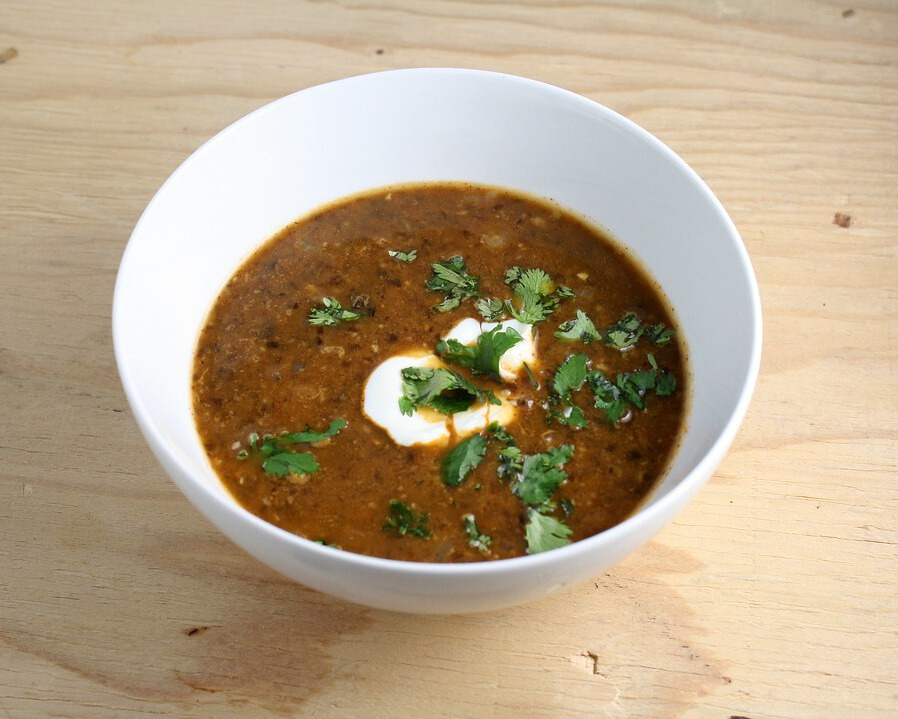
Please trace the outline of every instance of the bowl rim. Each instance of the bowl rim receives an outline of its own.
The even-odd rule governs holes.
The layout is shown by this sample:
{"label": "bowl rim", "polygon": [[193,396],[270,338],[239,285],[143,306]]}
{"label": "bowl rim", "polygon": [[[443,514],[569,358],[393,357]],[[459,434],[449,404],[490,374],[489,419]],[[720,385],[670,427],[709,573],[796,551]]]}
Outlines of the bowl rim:
{"label": "bowl rim", "polygon": [[[113,345],[118,372],[134,417],[151,449],[178,487],[207,519],[223,530],[214,517],[224,516],[242,524],[248,523],[269,539],[289,545],[293,549],[350,566],[437,578],[511,573],[523,568],[538,569],[576,555],[590,554],[630,533],[635,525],[659,523],[662,527],[668,514],[674,515],[704,483],[726,454],[746,414],[757,383],[762,351],[762,309],[757,281],[748,252],[736,227],[721,203],[696,171],[663,142],[630,119],[592,99],[549,83],[506,73],[477,69],[446,67],[416,67],[360,74],[306,87],[265,104],[234,121],[208,139],[183,160],[156,191],[138,219],[122,254],[113,295],[112,322]],[[426,75],[435,81],[448,76],[468,76],[477,81],[514,83],[529,91],[557,96],[565,102],[579,104],[593,113],[597,112],[635,136],[684,172],[718,217],[739,260],[739,267],[749,291],[751,317],[750,357],[736,404],[710,448],[676,485],[655,501],[641,505],[623,521],[599,533],[551,551],[509,558],[459,563],[418,562],[372,556],[326,546],[279,528],[244,509],[223,486],[219,493],[194,476],[194,472],[169,450],[162,431],[143,402],[129,364],[120,329],[123,325],[123,297],[128,290],[123,281],[123,274],[145,222],[166,195],[166,189],[195,158],[262,114],[273,112],[281,105],[324,89],[380,80],[388,77]],[[183,488],[185,482],[212,506],[204,506]],[[176,472],[169,470],[168,463],[175,464]]]}

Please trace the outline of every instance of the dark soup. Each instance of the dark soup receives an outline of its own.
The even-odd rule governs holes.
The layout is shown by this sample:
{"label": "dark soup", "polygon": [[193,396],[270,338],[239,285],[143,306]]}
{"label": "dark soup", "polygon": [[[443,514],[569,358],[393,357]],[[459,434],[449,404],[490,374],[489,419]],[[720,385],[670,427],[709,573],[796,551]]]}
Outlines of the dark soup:
{"label": "dark soup", "polygon": [[197,428],[215,471],[242,507],[287,531],[352,552],[411,561],[464,562],[505,558],[550,550],[605,530],[630,516],[663,474],[678,441],[685,414],[685,357],[664,299],[648,276],[601,232],[547,202],[493,188],[443,182],[387,189],[338,202],[290,225],[261,247],[231,278],[218,297],[199,338],[192,380]]}

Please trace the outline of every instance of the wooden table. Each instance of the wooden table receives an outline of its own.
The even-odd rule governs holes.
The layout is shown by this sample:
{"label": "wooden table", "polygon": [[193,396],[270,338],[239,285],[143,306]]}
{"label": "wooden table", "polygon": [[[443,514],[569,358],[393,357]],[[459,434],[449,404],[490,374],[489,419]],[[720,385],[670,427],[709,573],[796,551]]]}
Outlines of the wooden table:
{"label": "wooden table", "polygon": [[[749,0],[589,3],[366,0],[240,3],[229,1],[2,0],[0,24],[0,717],[748,717],[898,717],[898,473],[898,366],[898,3]],[[395,615],[349,605],[288,582],[239,551],[201,518],[164,475],[140,437],[117,379],[110,336],[110,308],[117,265],[134,223],[157,188],[188,154],[225,125],[274,98],[316,83],[370,71],[413,66],[470,66],[520,74],[566,87],[622,112],[666,142],[705,178],[739,226],[757,271],[765,314],[765,356],[755,399],[732,451],[697,500],[650,544],[612,570],[547,601],[486,615],[436,618]]]}

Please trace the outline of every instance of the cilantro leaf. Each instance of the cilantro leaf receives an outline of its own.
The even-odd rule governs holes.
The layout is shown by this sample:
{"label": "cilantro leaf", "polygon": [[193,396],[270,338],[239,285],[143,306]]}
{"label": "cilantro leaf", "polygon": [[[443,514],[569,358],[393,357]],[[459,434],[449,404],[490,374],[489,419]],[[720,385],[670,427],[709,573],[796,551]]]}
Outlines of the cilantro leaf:
{"label": "cilantro leaf", "polygon": [[262,468],[268,474],[276,476],[284,476],[290,474],[299,476],[312,474],[318,471],[319,465],[312,453],[282,451],[272,455],[263,461]]}
{"label": "cilantro leaf", "polygon": [[501,357],[505,352],[523,339],[517,331],[510,327],[504,330],[499,326],[479,335],[476,346],[466,346],[455,340],[441,340],[436,347],[437,353],[449,362],[453,364],[471,369],[473,373],[487,375],[497,380],[501,379],[499,369],[499,362]]}
{"label": "cilantro leaf", "polygon": [[557,488],[567,479],[567,473],[561,468],[572,456],[574,449],[572,445],[563,445],[556,448],[551,448],[545,452],[525,457],[520,474],[512,486],[513,493],[529,505],[541,505],[548,501]]}
{"label": "cilantro leaf", "polygon": [[640,370],[632,372],[627,372],[619,373],[616,378],[615,383],[628,402],[638,409],[644,410],[646,406],[645,399],[647,392],[655,388],[656,372],[651,370]]}
{"label": "cilantro leaf", "polygon": [[321,432],[313,431],[308,424],[305,430],[300,432],[281,435],[280,441],[284,443],[294,444],[299,443],[316,443],[335,436],[348,424],[346,419],[341,418],[337,418],[330,423],[327,429]]}
{"label": "cilantro leaf", "polygon": [[605,343],[614,348],[621,350],[625,350],[635,345],[644,331],[644,327],[637,315],[631,312],[626,314],[615,323],[606,328],[603,337]]}
{"label": "cilantro leaf", "polygon": [[660,371],[657,377],[655,387],[655,394],[660,397],[667,397],[672,395],[676,389],[676,379],[672,372],[664,370],[666,371]]}
{"label": "cilantro leaf", "polygon": [[466,410],[476,401],[488,402],[492,404],[500,404],[500,400],[490,391],[481,390],[463,377],[458,372],[444,368],[429,368],[409,367],[402,370],[403,394],[399,401],[400,410],[403,414],[411,416],[416,408],[428,406],[444,414],[452,414]]}
{"label": "cilantro leaf", "polygon": [[555,549],[570,544],[570,537],[572,530],[562,522],[552,517],[541,514],[533,508],[528,508],[526,515],[527,519],[525,533],[528,554],[534,554]]}
{"label": "cilantro leaf", "polygon": [[309,314],[309,324],[316,325],[334,326],[343,321],[353,321],[359,319],[360,313],[348,309],[344,309],[339,301],[331,296],[322,298],[323,308],[311,308]]}
{"label": "cilantro leaf", "polygon": [[475,307],[486,322],[495,322],[501,320],[504,314],[504,303],[500,300],[496,298],[485,298],[475,301]]}
{"label": "cilantro leaf", "polygon": [[581,352],[568,357],[559,367],[554,376],[552,383],[552,390],[560,398],[570,400],[571,392],[578,390],[586,379],[587,373],[586,367],[587,357]]}
{"label": "cilantro leaf", "polygon": [[510,301],[506,301],[506,306],[510,314],[520,322],[531,324],[544,320],[555,310],[559,302],[559,298],[552,294],[554,284],[548,274],[539,268],[524,270],[516,266],[506,271],[505,282],[510,285],[518,299],[519,309]]}
{"label": "cilantro leaf", "polygon": [[594,393],[594,406],[605,414],[606,421],[610,424],[616,424],[626,411],[626,401],[622,396],[619,387],[605,376],[600,370],[595,370],[588,373],[587,380]]}
{"label": "cilantro leaf", "polygon": [[452,487],[460,485],[483,460],[485,455],[487,444],[487,439],[478,433],[458,443],[444,459],[442,464],[444,484]]}
{"label": "cilantro leaf", "polygon": [[429,291],[441,292],[446,295],[445,299],[433,308],[439,312],[446,312],[459,306],[463,300],[478,295],[479,277],[470,275],[466,271],[466,263],[459,254],[444,261],[432,265],[432,275],[426,286]]}
{"label": "cilantro leaf", "polygon": [[675,333],[674,329],[666,327],[662,322],[645,328],[644,336],[657,346],[662,346],[670,343]]}
{"label": "cilantro leaf", "polygon": [[554,334],[554,336],[560,339],[572,341],[581,340],[585,345],[601,338],[601,335],[590,318],[585,313],[578,309],[575,318],[562,323]]}
{"label": "cilantro leaf", "polygon": [[405,251],[395,250],[388,250],[388,255],[397,260],[406,263],[412,263],[417,257],[417,250],[414,249],[410,249]]}
{"label": "cilantro leaf", "polygon": [[676,379],[672,372],[660,369],[658,364],[654,357],[651,353],[647,353],[647,357],[651,366],[655,373],[656,377],[654,389],[655,394],[660,397],[664,397],[671,396],[676,389]]}
{"label": "cilantro leaf", "polygon": [[267,434],[260,439],[258,433],[252,432],[248,438],[249,449],[242,449],[237,452],[237,459],[246,459],[252,455],[261,461],[262,469],[268,474],[274,476],[284,476],[292,474],[297,476],[310,475],[318,471],[319,465],[313,454],[306,452],[295,452],[289,449],[289,445],[304,443],[314,443],[335,436],[348,424],[344,418],[337,418],[331,422],[327,430],[317,433],[307,426],[305,431],[294,433],[284,433],[278,436]]}
{"label": "cilantro leaf", "polygon": [[486,427],[491,436],[501,443],[507,446],[515,446],[516,443],[512,435],[501,425],[497,422],[492,422]]}
{"label": "cilantro leaf", "polygon": [[394,531],[400,536],[411,535],[426,539],[431,535],[427,525],[429,518],[428,513],[417,513],[411,507],[395,499],[390,501],[389,512],[386,522],[382,527],[382,531]]}
{"label": "cilantro leaf", "polygon": [[582,410],[579,406],[573,404],[569,404],[561,410],[553,409],[549,409],[549,421],[554,420],[563,425],[578,429],[582,429],[588,426],[588,422]]}
{"label": "cilantro leaf", "polygon": [[561,285],[556,289],[555,294],[561,299],[570,299],[575,296],[575,292],[569,287]]}
{"label": "cilantro leaf", "polygon": [[479,550],[486,555],[490,553],[489,547],[492,540],[491,537],[480,532],[476,524],[476,520],[474,514],[468,514],[463,518],[465,530],[468,536],[468,545]]}
{"label": "cilantro leaf", "polygon": [[676,377],[669,371],[661,369],[653,356],[650,352],[647,356],[651,368],[627,372],[618,373],[613,382],[598,370],[587,373],[587,380],[595,395],[594,407],[603,411],[609,424],[615,424],[624,416],[628,404],[639,410],[645,410],[649,392],[653,391],[657,397],[666,397],[672,395],[676,389]]}
{"label": "cilantro leaf", "polygon": [[517,446],[514,438],[505,428],[494,421],[486,428],[489,435],[503,446],[497,452],[499,460],[498,476],[502,478],[518,477],[523,467],[524,455]]}

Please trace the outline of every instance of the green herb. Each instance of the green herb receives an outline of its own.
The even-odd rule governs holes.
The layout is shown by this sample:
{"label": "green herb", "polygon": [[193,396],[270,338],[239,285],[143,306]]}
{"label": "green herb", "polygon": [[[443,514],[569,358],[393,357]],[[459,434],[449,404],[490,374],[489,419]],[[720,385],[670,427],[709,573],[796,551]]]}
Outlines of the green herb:
{"label": "green herb", "polygon": [[528,508],[526,515],[525,535],[528,554],[534,554],[555,549],[570,544],[570,537],[572,530],[562,522],[552,517],[541,514],[533,508]]}
{"label": "green herb", "polygon": [[477,401],[499,405],[501,401],[490,391],[485,391],[478,388],[455,371],[444,368],[425,368],[409,367],[402,370],[403,395],[399,400],[399,406],[402,413],[409,416],[413,415],[416,408],[428,406],[444,414],[452,414],[466,410]]}
{"label": "green herb", "polygon": [[312,540],[317,544],[337,549],[342,549],[341,545],[334,543],[329,542],[323,539],[324,538],[320,538],[318,539]]}
{"label": "green herb", "polygon": [[520,449],[516,446],[507,446],[498,450],[497,453],[499,459],[498,476],[504,479],[516,477],[522,472],[525,457]]}
{"label": "green herb", "polygon": [[572,341],[581,340],[585,345],[601,338],[601,334],[596,328],[593,322],[585,313],[578,309],[575,318],[562,323],[554,334],[554,336],[560,339]]}
{"label": "green herb", "polygon": [[572,456],[574,449],[572,445],[563,445],[556,448],[551,448],[545,452],[525,457],[520,474],[512,485],[512,492],[526,503],[532,505],[540,505],[548,501],[557,488],[567,479],[567,473],[561,468]]}
{"label": "green herb", "polygon": [[615,424],[625,413],[627,406],[618,386],[598,370],[588,372],[587,380],[594,393],[594,406],[603,412],[608,423]]}
{"label": "green herb", "polygon": [[517,446],[514,438],[506,429],[494,421],[487,428],[488,434],[502,446],[496,451],[499,460],[498,475],[502,479],[517,477],[523,469],[524,455]]}
{"label": "green herb", "polygon": [[499,442],[507,446],[515,446],[515,441],[513,437],[503,426],[496,422],[492,422],[487,427],[487,432]]}
{"label": "green herb", "polygon": [[574,506],[573,501],[567,498],[562,498],[559,502],[561,508],[565,516],[568,517],[572,516],[574,511]]}
{"label": "green herb", "polygon": [[485,455],[487,444],[486,438],[479,434],[475,434],[459,443],[443,460],[443,482],[448,486],[459,486],[483,460]]}
{"label": "green herb", "polygon": [[501,320],[504,314],[504,303],[500,300],[496,298],[485,298],[475,301],[475,307],[486,322],[495,322]]}
{"label": "green herb", "polygon": [[676,379],[672,372],[668,371],[660,371],[657,377],[655,387],[655,394],[660,397],[667,397],[672,395],[676,389]]}
{"label": "green herb", "polygon": [[640,410],[644,410],[646,406],[645,400],[647,393],[655,387],[656,377],[656,372],[653,370],[639,370],[632,372],[627,372],[619,373],[615,381],[622,394],[630,404]]}
{"label": "green herb", "polygon": [[526,362],[522,362],[522,365],[529,382],[534,390],[540,390],[540,385],[539,381],[534,373],[530,367]]}
{"label": "green herb", "polygon": [[615,323],[607,327],[603,335],[604,342],[613,348],[624,350],[634,346],[645,330],[638,316],[631,312],[626,314]]}
{"label": "green herb", "polygon": [[670,343],[675,333],[673,328],[667,328],[662,322],[649,327],[645,327],[644,332],[645,337],[658,346],[662,346]]}
{"label": "green herb", "polygon": [[463,258],[457,255],[446,260],[432,265],[433,273],[427,284],[427,290],[441,292],[446,295],[445,299],[433,308],[437,311],[446,312],[459,306],[462,301],[478,294],[479,277],[470,275],[466,271],[466,264]]}
{"label": "green herb", "polygon": [[263,470],[268,474],[276,476],[284,476],[291,474],[299,476],[312,474],[318,471],[319,465],[312,453],[302,452],[278,452],[265,459],[262,464]]}
{"label": "green herb", "polygon": [[553,378],[552,385],[553,392],[561,399],[570,400],[572,392],[578,390],[586,379],[587,373],[586,367],[587,359],[586,354],[578,353],[568,357],[559,367]]}
{"label": "green herb", "polygon": [[318,471],[319,465],[313,454],[306,452],[296,452],[289,449],[289,445],[318,442],[324,439],[332,437],[339,433],[347,424],[346,419],[336,418],[324,432],[314,432],[307,427],[306,431],[294,433],[284,433],[278,436],[267,434],[260,439],[258,433],[251,433],[248,438],[249,450],[243,449],[236,454],[239,459],[245,459],[252,455],[258,458],[265,472],[273,476],[282,476],[293,475],[300,476],[313,474]]}
{"label": "green herb", "polygon": [[343,308],[339,301],[332,297],[323,297],[323,308],[312,308],[309,313],[309,324],[316,325],[334,326],[343,321],[353,321],[359,319],[360,313]]}
{"label": "green herb", "polygon": [[426,539],[431,535],[427,525],[429,519],[428,514],[415,512],[412,508],[396,499],[390,501],[389,508],[389,514],[382,528],[383,531],[395,531],[400,536],[411,535]]}
{"label": "green herb", "polygon": [[506,306],[510,314],[520,322],[531,324],[544,320],[554,311],[559,302],[559,298],[553,295],[554,284],[548,274],[539,268],[524,270],[516,266],[506,271],[505,280],[506,284],[510,285],[518,299],[519,309],[510,301],[506,301]]}
{"label": "green herb", "polygon": [[583,411],[579,406],[570,403],[561,410],[550,408],[548,411],[548,421],[556,421],[563,425],[578,429],[582,429],[588,427],[588,422]]}
{"label": "green herb", "polygon": [[672,395],[676,388],[676,377],[669,371],[661,369],[653,355],[649,353],[647,357],[651,368],[629,372],[618,373],[613,382],[600,371],[590,371],[587,376],[587,380],[595,395],[594,404],[596,408],[602,410],[609,424],[616,424],[625,413],[628,405],[640,410],[645,410],[648,393],[652,391],[659,397],[666,397]]}
{"label": "green herb", "polygon": [[336,436],[347,424],[347,420],[341,418],[337,418],[330,423],[327,429],[321,432],[313,431],[308,424],[305,430],[301,432],[286,434],[280,436],[280,441],[286,443],[294,444],[299,443],[317,443]]}
{"label": "green herb", "polygon": [[560,286],[556,289],[555,293],[559,298],[564,299],[572,299],[575,295],[574,291],[569,287],[565,286]]}
{"label": "green herb", "polygon": [[492,540],[491,537],[480,532],[476,524],[475,515],[469,514],[463,518],[465,530],[468,536],[468,545],[479,550],[485,554],[489,554],[489,547]]}
{"label": "green herb", "polygon": [[510,327],[504,330],[499,325],[479,336],[475,345],[467,346],[454,339],[439,341],[435,349],[439,355],[452,364],[468,368],[475,374],[485,374],[497,380],[501,379],[499,369],[499,362],[502,355],[509,349],[521,341],[522,337],[517,331]]}
{"label": "green herb", "polygon": [[407,263],[413,262],[417,257],[417,251],[414,249],[410,249],[405,251],[395,250],[388,250],[388,255],[396,260]]}

